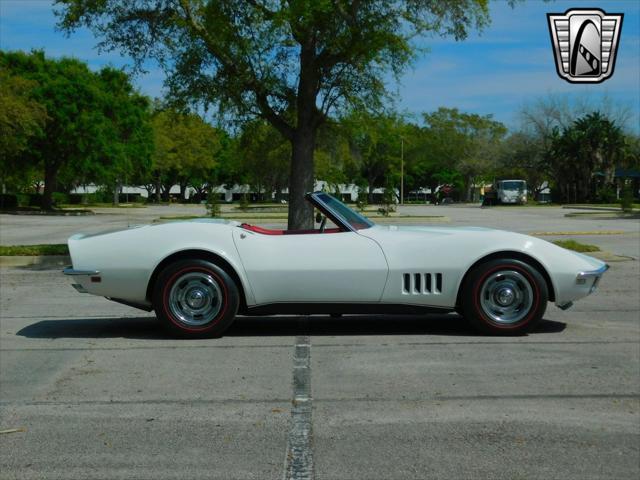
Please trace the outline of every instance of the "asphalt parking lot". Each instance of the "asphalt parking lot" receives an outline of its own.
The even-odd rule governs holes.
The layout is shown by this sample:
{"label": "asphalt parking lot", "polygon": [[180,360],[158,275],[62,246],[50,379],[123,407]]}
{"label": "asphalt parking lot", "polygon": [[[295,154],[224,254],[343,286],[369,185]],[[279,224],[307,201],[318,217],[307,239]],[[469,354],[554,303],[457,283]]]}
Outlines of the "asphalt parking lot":
{"label": "asphalt parking lot", "polygon": [[[74,291],[58,270],[39,267],[0,267],[0,432],[0,445],[0,479],[182,478],[255,479],[286,478],[287,458],[296,439],[295,414],[300,408],[299,389],[308,389],[308,471],[298,471],[299,478],[336,479],[634,479],[640,476],[640,228],[639,220],[566,218],[562,209],[433,207],[428,213],[446,216],[451,225],[475,224],[526,232],[547,232],[549,239],[568,231],[582,234],[570,236],[626,258],[613,262],[598,291],[565,312],[550,304],[542,324],[527,337],[497,338],[475,335],[459,316],[240,317],[223,339],[184,341],[167,338],[149,314]],[[36,218],[1,216],[1,243],[57,243],[74,231],[104,228],[131,220],[107,214],[92,217]],[[159,212],[140,208],[134,223],[148,220]],[[293,375],[302,362],[309,366],[303,379]]]}

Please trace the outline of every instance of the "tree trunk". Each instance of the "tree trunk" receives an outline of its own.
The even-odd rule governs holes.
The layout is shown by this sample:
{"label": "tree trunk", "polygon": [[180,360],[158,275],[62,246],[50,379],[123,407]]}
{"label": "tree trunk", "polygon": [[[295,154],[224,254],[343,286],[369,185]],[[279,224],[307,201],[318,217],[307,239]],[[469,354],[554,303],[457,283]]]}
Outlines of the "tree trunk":
{"label": "tree trunk", "polygon": [[375,180],[369,176],[368,181],[367,202],[369,205],[373,204],[373,196],[374,184]]}
{"label": "tree trunk", "polygon": [[320,117],[316,105],[319,81],[317,67],[315,63],[316,49],[316,37],[309,31],[301,45],[300,54],[300,73],[297,91],[296,109],[297,123],[291,137],[292,149],[292,158],[290,168],[288,229],[314,229],[313,206],[305,200],[305,194],[312,191],[314,187],[314,157],[315,139]]}
{"label": "tree trunk", "polygon": [[276,203],[280,203],[282,198],[282,186],[278,183],[277,182],[274,186],[275,195],[274,198]]}
{"label": "tree trunk", "polygon": [[305,193],[313,191],[314,183],[314,160],[313,156],[315,141],[315,132],[313,128],[309,127],[305,128],[298,128],[292,141],[292,156],[290,169],[288,227],[290,230],[307,229],[314,228],[313,217],[313,208],[311,204],[305,200]]}
{"label": "tree trunk", "polygon": [[164,202],[170,202],[170,191],[174,184],[172,183],[170,184],[168,183],[163,185],[163,191],[162,198]]}
{"label": "tree trunk", "polygon": [[154,189],[154,185],[152,184],[146,184],[142,187],[144,187],[147,193],[147,199],[150,203],[152,200]]}
{"label": "tree trunk", "polygon": [[52,194],[55,190],[57,181],[56,180],[58,168],[58,165],[52,162],[45,162],[45,182],[42,200],[42,210],[53,210],[53,203]]}
{"label": "tree trunk", "polygon": [[156,177],[155,187],[155,191],[156,203],[159,204],[161,203],[161,180],[159,172]]}
{"label": "tree trunk", "polygon": [[200,203],[201,201],[206,199],[205,190],[205,188],[201,186],[194,186],[196,192],[195,197],[195,202]]}
{"label": "tree trunk", "polygon": [[119,204],[119,182],[116,181],[114,185],[113,198],[113,205],[116,206]]}

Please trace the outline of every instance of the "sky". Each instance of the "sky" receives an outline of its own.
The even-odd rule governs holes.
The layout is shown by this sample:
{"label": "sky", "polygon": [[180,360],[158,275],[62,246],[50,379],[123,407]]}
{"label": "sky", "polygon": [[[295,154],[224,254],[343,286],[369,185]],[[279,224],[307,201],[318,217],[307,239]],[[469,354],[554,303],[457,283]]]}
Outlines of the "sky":
{"label": "sky", "polygon": [[[550,95],[572,102],[589,102],[600,106],[604,101],[630,110],[632,115],[627,128],[640,133],[640,0],[595,1],[591,0],[555,1],[528,0],[511,8],[504,0],[494,0],[490,5],[492,22],[482,33],[473,32],[465,41],[457,42],[448,38],[424,38],[419,43],[428,49],[401,78],[398,84],[391,80],[389,89],[397,95],[396,106],[402,111],[419,117],[421,113],[435,110],[441,106],[484,115],[491,114],[512,129],[519,127],[522,108]],[[601,84],[571,84],[557,76],[546,19],[546,13],[562,13],[571,8],[600,8],[609,13],[625,13],[614,75]],[[51,57],[72,56],[85,61],[93,68],[98,69],[106,65],[125,67],[133,65],[131,60],[114,52],[99,52],[96,47],[98,41],[87,29],[80,29],[69,37],[55,29],[56,20],[50,0],[0,0],[0,50],[21,50],[42,49]],[[153,97],[162,96],[164,72],[150,62],[147,73],[136,76],[133,81],[142,92]]]}

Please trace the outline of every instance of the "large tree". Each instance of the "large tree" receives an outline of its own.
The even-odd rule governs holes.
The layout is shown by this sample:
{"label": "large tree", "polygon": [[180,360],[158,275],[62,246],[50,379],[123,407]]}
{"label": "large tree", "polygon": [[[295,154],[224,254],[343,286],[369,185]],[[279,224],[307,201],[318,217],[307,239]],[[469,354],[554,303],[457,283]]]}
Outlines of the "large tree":
{"label": "large tree", "polygon": [[273,193],[279,201],[281,191],[288,183],[288,162],[290,158],[290,145],[272,126],[263,120],[257,120],[247,123],[244,127],[238,142],[239,169],[244,173],[244,179],[258,195],[259,199],[271,200]]}
{"label": "large tree", "polygon": [[598,112],[594,112],[575,120],[570,127],[566,128],[561,132],[557,128],[552,137],[548,157],[549,166],[554,178],[556,187],[563,202],[585,202],[594,200],[598,188],[613,189],[615,168],[625,162],[627,154],[626,138],[622,130],[617,124]]}
{"label": "large tree", "polygon": [[108,67],[97,73],[91,71],[85,63],[69,58],[49,59],[40,51],[29,53],[0,51],[0,68],[12,76],[21,76],[30,83],[29,96],[46,110],[46,121],[29,139],[28,146],[21,154],[21,159],[29,166],[40,169],[45,181],[42,205],[46,210],[52,208],[52,193],[56,190],[59,174],[63,173],[68,183],[104,182],[109,183],[122,178],[135,162],[144,162],[149,153],[151,139],[150,130],[146,124],[147,100],[133,90],[126,74]]}
{"label": "large tree", "polygon": [[206,122],[199,116],[193,113],[188,114],[170,110],[163,110],[155,113],[153,120],[153,126],[155,142],[153,157],[153,176],[157,182],[156,191],[157,196],[161,187],[165,201],[169,200],[170,189],[177,183],[180,187],[180,198],[184,201],[187,186],[193,186],[200,198],[214,179],[214,169],[216,165],[216,159],[221,149],[221,132]]}
{"label": "large tree", "polygon": [[401,141],[406,129],[402,119],[395,115],[389,114],[372,115],[365,112],[354,113],[343,119],[341,123],[345,134],[348,135],[350,148],[353,159],[351,164],[356,170],[353,174],[355,183],[367,187],[367,203],[373,203],[373,190],[378,187],[389,187],[398,184],[401,165]]}
{"label": "large tree", "polygon": [[426,150],[436,165],[442,169],[433,176],[441,181],[453,172],[460,174],[463,193],[463,199],[468,201],[472,199],[472,186],[479,178],[494,169],[499,150],[500,143],[508,130],[503,124],[492,119],[491,115],[481,115],[461,112],[457,109],[453,109],[441,107],[435,112],[424,114]]}
{"label": "large tree", "polygon": [[167,83],[174,98],[207,106],[214,105],[240,116],[259,116],[270,122],[291,144],[289,229],[311,228],[313,224],[312,208],[304,202],[304,193],[314,187],[313,156],[317,130],[331,113],[345,106],[359,105],[376,106],[385,98],[384,76],[389,70],[398,76],[411,61],[416,51],[415,37],[427,34],[465,39],[470,28],[481,28],[488,22],[488,0],[409,0],[394,2],[383,0],[293,0],[287,2],[268,0],[57,0],[61,28],[69,32],[81,26],[87,26],[102,39],[102,47],[120,50],[132,56],[140,67],[149,58],[157,59],[168,70]]}
{"label": "large tree", "polygon": [[32,98],[31,93],[36,83],[20,76],[10,75],[6,68],[0,68],[0,136],[0,183],[3,194],[7,185],[20,187],[24,187],[24,180],[32,177],[33,169],[24,159],[23,154],[29,149],[29,142],[41,132],[47,119],[46,110],[44,106]]}

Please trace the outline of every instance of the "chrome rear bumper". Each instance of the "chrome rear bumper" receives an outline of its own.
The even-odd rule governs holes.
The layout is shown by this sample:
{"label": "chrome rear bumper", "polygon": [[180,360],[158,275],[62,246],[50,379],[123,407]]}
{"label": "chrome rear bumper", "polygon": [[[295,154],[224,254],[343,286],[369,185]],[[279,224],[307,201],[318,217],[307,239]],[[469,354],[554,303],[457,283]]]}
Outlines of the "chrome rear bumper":
{"label": "chrome rear bumper", "polygon": [[63,273],[64,275],[77,276],[85,275],[88,276],[99,275],[101,271],[95,270],[76,270],[71,266],[64,268]]}

